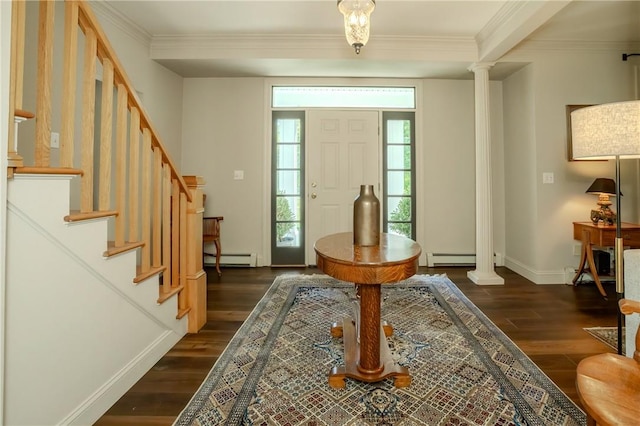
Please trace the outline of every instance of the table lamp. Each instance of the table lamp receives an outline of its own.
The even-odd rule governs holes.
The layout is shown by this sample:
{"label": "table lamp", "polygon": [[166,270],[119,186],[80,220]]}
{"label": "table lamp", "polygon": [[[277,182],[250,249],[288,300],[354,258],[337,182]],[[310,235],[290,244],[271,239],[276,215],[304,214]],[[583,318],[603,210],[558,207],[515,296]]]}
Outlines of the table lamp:
{"label": "table lamp", "polygon": [[[615,159],[616,165],[616,209],[617,213],[616,220],[615,260],[616,264],[616,292],[619,301],[624,295],[623,250],[623,240],[621,236],[620,185],[620,159],[631,158],[640,158],[640,101],[610,103],[581,108],[571,112],[572,134],[572,145],[574,159]],[[622,313],[618,310],[618,353],[622,354],[622,327],[623,318]]]}
{"label": "table lamp", "polygon": [[[613,225],[616,220],[616,215],[610,208],[611,203],[610,196],[616,196],[616,184],[613,179],[605,178],[596,178],[589,188],[584,192],[598,195],[598,203],[599,209],[591,211],[590,217],[593,223],[597,225],[601,220],[604,225]],[[624,194],[620,193],[620,197]]]}

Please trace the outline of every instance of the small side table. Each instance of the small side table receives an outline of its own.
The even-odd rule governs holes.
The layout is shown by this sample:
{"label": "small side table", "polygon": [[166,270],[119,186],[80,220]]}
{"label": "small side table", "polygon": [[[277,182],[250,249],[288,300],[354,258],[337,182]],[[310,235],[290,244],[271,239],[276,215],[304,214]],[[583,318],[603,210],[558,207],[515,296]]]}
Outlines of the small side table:
{"label": "small side table", "polygon": [[[595,265],[595,261],[593,255],[593,247],[615,247],[616,225],[596,225],[591,222],[573,222],[573,229],[574,239],[582,242],[580,264],[572,282],[575,285],[582,274],[586,263],[594,279],[594,281],[601,295],[606,299],[607,295],[603,287]],[[625,246],[633,248],[640,248],[640,225],[624,222],[621,226],[621,235]]]}
{"label": "small side table", "polygon": [[[392,358],[386,337],[392,334],[392,328],[388,325],[382,326],[380,316],[381,284],[388,284],[398,282],[415,275],[418,269],[418,258],[422,250],[415,241],[398,235],[381,233],[379,246],[357,246],[353,244],[353,234],[349,232],[329,235],[318,240],[314,246],[317,256],[317,267],[325,273],[337,279],[355,284],[360,301],[360,313],[357,319],[348,317],[344,319],[341,326],[335,322],[331,331],[333,336],[343,336],[345,356],[345,365],[341,367],[334,367],[329,374],[329,386],[336,388],[345,388],[345,377],[367,382],[377,382],[389,377],[394,377],[394,386],[399,387],[406,387],[412,382],[407,368],[397,365]],[[361,337],[358,342],[358,329]]]}

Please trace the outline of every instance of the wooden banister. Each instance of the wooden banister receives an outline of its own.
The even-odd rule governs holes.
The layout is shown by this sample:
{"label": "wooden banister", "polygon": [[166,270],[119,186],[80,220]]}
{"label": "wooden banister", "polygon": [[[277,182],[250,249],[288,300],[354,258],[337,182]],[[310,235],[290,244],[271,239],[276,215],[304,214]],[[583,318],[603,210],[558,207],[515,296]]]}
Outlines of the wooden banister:
{"label": "wooden banister", "polygon": [[[36,127],[33,156],[34,164],[25,165],[18,151],[17,122],[34,116],[27,112],[21,112],[24,81],[25,0],[13,0],[10,93],[10,137],[15,134],[15,143],[9,149],[9,173],[76,174],[80,180],[79,206],[65,218],[74,221],[108,217],[114,240],[106,243],[105,257],[135,249],[140,250],[138,271],[133,281],[138,284],[154,274],[163,274],[158,301],[163,301],[178,293],[179,315],[186,315],[196,302],[202,309],[202,290],[197,296],[182,294],[192,276],[197,275],[201,287],[203,274],[194,273],[186,257],[194,253],[200,259],[200,248],[191,250],[188,246],[197,243],[197,238],[188,234],[194,231],[187,206],[193,202],[193,192],[177,169],[116,54],[88,3],[83,0],[65,0],[63,44],[54,42],[54,30],[57,26],[54,11],[56,2],[45,0],[39,2],[36,88]],[[60,106],[60,149],[57,164],[53,164],[51,155],[52,111],[54,101]],[[63,70],[55,73],[53,57],[58,48],[63,59]],[[60,100],[52,100],[52,86],[61,85],[62,95]],[[96,93],[96,80],[101,80],[101,91]],[[83,43],[81,58],[78,46]],[[198,331],[190,324],[188,329]],[[101,102],[96,106],[98,94]],[[54,77],[62,80],[54,83]]]}
{"label": "wooden banister", "polygon": [[[63,73],[62,89],[65,94],[62,98],[62,110],[60,156],[60,165],[63,167],[73,167],[74,140],[75,134],[74,120],[76,100],[76,93],[75,88],[77,77],[76,66],[64,66]],[[63,64],[77,64],[78,20],[78,3],[70,0],[65,6],[64,43]]]}
{"label": "wooden banister", "polygon": [[114,64],[116,84],[123,84],[126,88],[128,95],[128,107],[135,107],[139,109],[141,113],[141,127],[150,129],[153,136],[153,146],[160,148],[163,162],[169,164],[173,178],[177,179],[183,192],[187,195],[187,199],[191,202],[191,196],[187,186],[164,146],[159,135],[141,104],[135,89],[124,71],[124,67],[121,64],[102,29],[98,24],[98,21],[93,12],[87,3],[83,1],[78,3],[79,9],[78,24],[84,33],[88,27],[97,33],[98,40],[98,57],[101,61],[105,58],[110,59]]}
{"label": "wooden banister", "polygon": [[53,57],[53,38],[55,2],[40,1],[38,37],[38,64],[36,110],[36,125],[35,166],[40,167],[46,167],[50,165],[51,110],[51,100]]}

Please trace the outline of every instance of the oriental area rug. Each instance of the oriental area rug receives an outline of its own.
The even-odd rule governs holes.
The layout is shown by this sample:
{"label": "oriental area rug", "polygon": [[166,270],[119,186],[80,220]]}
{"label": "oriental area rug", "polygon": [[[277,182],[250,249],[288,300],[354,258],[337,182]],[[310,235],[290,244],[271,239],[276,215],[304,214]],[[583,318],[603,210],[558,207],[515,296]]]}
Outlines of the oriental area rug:
{"label": "oriental area rug", "polygon": [[[584,330],[597,339],[604,343],[608,346],[617,351],[618,346],[617,344],[618,340],[618,336],[617,327],[591,327],[587,328],[584,328]],[[625,352],[625,329],[623,326],[622,331],[622,354],[626,353]]]}
{"label": "oriental area rug", "polygon": [[393,326],[393,335],[388,338],[393,357],[397,363],[408,368],[412,378],[409,387],[395,388],[391,378],[372,384],[347,378],[345,389],[333,389],[328,384],[328,374],[333,366],[343,365],[343,339],[331,336],[330,329],[333,322],[351,314],[356,296],[353,284],[339,281],[324,275],[284,275],[276,280],[228,345],[193,398],[175,421],[174,425],[283,425],[403,425],[585,425],[585,414],[483,314],[461,292],[446,276],[417,275],[403,282],[382,286],[382,318]]}

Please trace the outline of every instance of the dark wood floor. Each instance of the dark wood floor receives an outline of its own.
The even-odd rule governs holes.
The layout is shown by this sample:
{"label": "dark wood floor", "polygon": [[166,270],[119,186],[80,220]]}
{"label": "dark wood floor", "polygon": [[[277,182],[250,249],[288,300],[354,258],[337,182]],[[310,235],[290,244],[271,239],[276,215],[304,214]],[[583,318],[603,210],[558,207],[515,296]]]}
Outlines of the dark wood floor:
{"label": "dark wood floor", "polygon": [[[505,268],[498,268],[496,272],[505,278],[505,286],[477,286],[467,279],[468,268],[420,268],[420,274],[447,274],[473,303],[477,306],[500,328],[570,397],[578,403],[574,385],[576,364],[583,358],[593,354],[614,351],[586,333],[582,328],[594,326],[616,326],[616,313],[615,288],[605,283],[605,288],[611,296],[607,302],[601,297],[593,284],[585,284],[575,287],[562,284],[554,285],[536,285]],[[188,402],[239,327],[277,275],[283,273],[318,274],[318,269],[225,268],[220,279],[213,269],[208,269],[208,321],[200,333],[186,336],[169,352],[98,421],[95,425],[170,425]]]}

